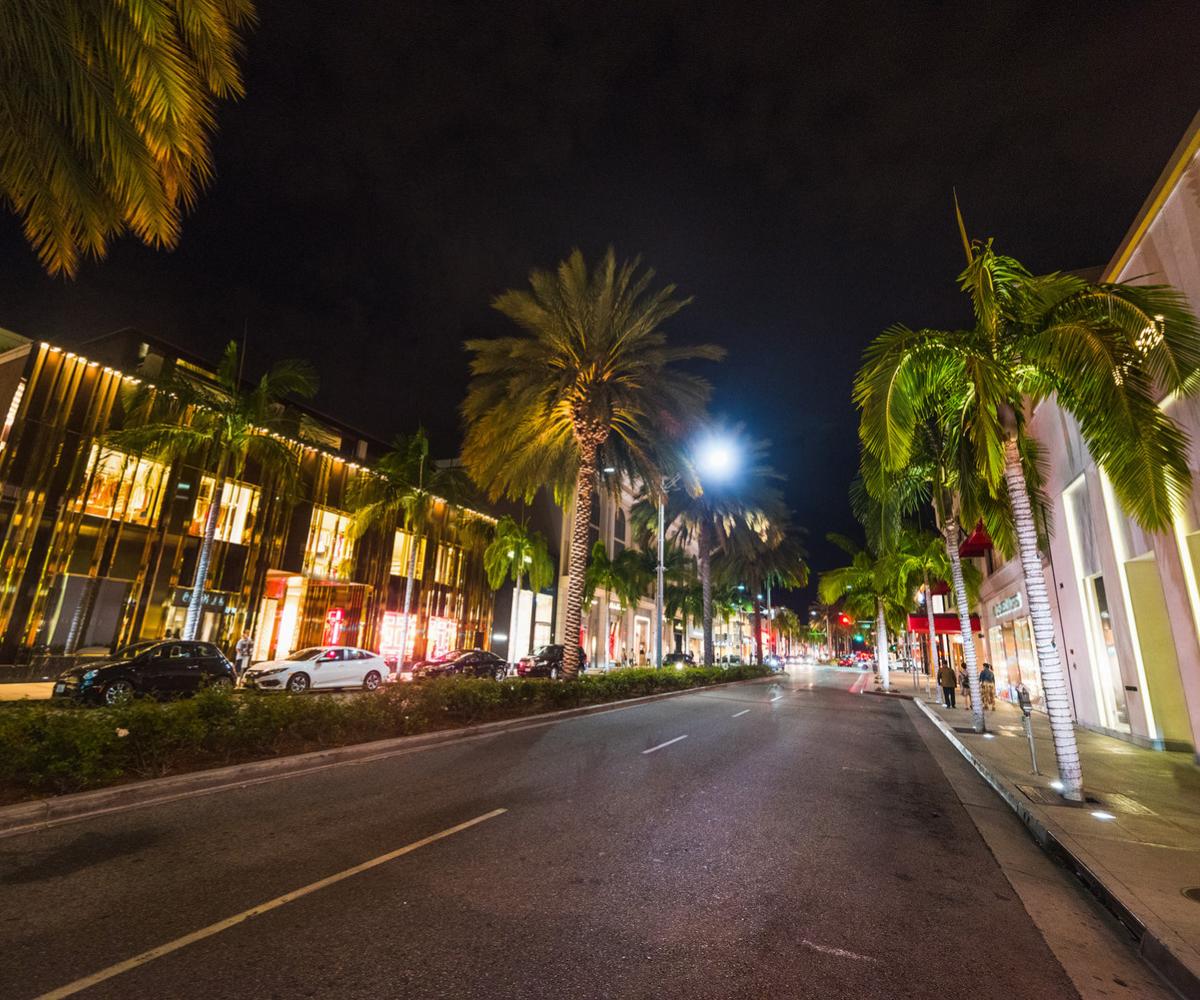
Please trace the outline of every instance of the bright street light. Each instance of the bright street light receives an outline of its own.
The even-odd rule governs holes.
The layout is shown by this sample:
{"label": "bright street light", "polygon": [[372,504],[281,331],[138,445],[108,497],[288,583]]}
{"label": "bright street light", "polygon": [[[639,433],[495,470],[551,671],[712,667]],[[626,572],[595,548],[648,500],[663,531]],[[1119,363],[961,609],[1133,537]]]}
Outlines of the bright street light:
{"label": "bright street light", "polygon": [[718,481],[728,480],[734,475],[739,464],[739,456],[733,442],[725,438],[711,437],[701,442],[697,450],[696,457],[697,470],[703,475]]}

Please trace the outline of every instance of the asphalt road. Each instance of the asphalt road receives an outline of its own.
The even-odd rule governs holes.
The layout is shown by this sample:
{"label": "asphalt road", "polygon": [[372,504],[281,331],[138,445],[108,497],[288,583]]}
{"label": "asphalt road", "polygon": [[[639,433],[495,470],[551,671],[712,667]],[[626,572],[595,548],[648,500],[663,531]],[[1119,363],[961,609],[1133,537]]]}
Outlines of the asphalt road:
{"label": "asphalt road", "polygon": [[[77,984],[57,996],[206,998],[805,997],[1061,998],[1078,996],[900,702],[848,693],[849,675],[799,670],[777,682],[750,683],[113,815],[0,841],[0,996],[14,1000]],[[119,964],[168,943],[167,952],[124,968]],[[270,901],[271,910],[234,923],[229,919]]]}

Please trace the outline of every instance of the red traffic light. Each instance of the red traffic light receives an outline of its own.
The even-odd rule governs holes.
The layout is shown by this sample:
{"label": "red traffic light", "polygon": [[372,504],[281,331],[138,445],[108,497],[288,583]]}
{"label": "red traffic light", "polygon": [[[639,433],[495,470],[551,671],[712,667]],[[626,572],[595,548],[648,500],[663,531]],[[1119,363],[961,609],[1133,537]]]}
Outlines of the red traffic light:
{"label": "red traffic light", "polygon": [[841,613],[839,616],[839,623],[844,626],[849,626],[852,622],[851,618],[845,613]]}

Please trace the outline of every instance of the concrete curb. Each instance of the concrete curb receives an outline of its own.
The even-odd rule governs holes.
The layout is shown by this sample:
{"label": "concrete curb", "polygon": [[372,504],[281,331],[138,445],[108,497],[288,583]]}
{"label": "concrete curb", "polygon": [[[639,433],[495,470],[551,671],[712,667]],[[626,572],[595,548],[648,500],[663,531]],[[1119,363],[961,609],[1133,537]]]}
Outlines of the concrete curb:
{"label": "concrete curb", "polygon": [[1117,880],[1107,873],[1101,874],[1095,864],[1087,861],[1031,809],[1025,796],[1006,779],[997,774],[972,751],[945,721],[919,698],[912,698],[913,702],[945,736],[1018,816],[1042,848],[1055,860],[1074,873],[1087,887],[1133,934],[1139,943],[1138,951],[1143,959],[1162,979],[1187,1000],[1200,1000],[1200,974],[1175,952],[1165,939],[1167,935],[1151,926],[1111,883]]}
{"label": "concrete curb", "polygon": [[573,718],[634,707],[654,701],[742,684],[752,684],[775,679],[764,677],[701,686],[617,701],[404,737],[393,738],[244,763],[10,805],[0,808],[0,838],[26,833],[92,817],[149,805],[162,804],[188,797],[217,792],[315,772],[343,764],[403,755],[443,744],[486,738],[511,731],[550,725]]}

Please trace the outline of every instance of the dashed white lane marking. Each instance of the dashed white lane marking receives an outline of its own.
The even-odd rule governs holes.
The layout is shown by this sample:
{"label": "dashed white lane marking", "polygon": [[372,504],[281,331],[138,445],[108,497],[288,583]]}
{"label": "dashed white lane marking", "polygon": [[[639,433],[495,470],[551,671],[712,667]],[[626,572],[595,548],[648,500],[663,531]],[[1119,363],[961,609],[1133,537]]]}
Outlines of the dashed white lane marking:
{"label": "dashed white lane marking", "polygon": [[260,904],[235,915],[171,941],[39,996],[36,1000],[58,1000],[75,994],[90,987],[221,932],[229,928],[348,878],[381,865],[508,812],[503,808],[499,808],[454,826]]}
{"label": "dashed white lane marking", "polygon": [[750,712],[750,709],[745,709],[731,715],[731,718],[737,718]]}
{"label": "dashed white lane marking", "polygon": [[829,946],[817,944],[803,938],[802,944],[807,947],[819,952],[839,957],[869,962],[877,962],[875,958],[852,952],[847,950]]}
{"label": "dashed white lane marking", "polygon": [[778,693],[770,699],[770,702],[775,702],[780,700],[784,697],[784,693]]}
{"label": "dashed white lane marking", "polygon": [[643,755],[652,753],[671,745],[688,737],[684,734],[653,747],[642,751]]}

